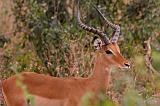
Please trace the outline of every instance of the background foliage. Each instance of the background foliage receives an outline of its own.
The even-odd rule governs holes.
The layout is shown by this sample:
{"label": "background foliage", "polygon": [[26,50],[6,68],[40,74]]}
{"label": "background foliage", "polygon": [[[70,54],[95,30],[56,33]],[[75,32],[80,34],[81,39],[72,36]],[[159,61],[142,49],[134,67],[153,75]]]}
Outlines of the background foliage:
{"label": "background foliage", "polygon": [[[78,76],[87,77],[90,73],[93,66],[92,61],[93,59],[94,49],[92,45],[93,41],[95,35],[91,34],[80,29],[77,25],[74,12],[75,8],[74,0],[14,0],[13,3],[14,29],[10,37],[1,28],[0,33],[0,46],[3,51],[2,60],[3,71],[1,71],[1,77],[5,78],[15,74],[15,71],[20,72],[26,70],[38,72],[60,77],[69,76]],[[81,0],[80,4],[82,17],[83,22],[95,27],[100,28],[110,36],[112,32],[112,30],[104,26],[103,23],[91,4],[96,5],[105,15],[111,21],[120,25],[121,27],[121,33],[119,41],[119,45],[124,56],[128,58],[133,62],[132,70],[124,71],[112,69],[112,77],[111,86],[107,94],[110,100],[114,101],[117,104],[121,104],[125,106],[158,106],[160,89],[160,78],[156,75],[151,75],[145,64],[143,54],[144,56],[144,50],[143,45],[144,41],[151,37],[152,53],[152,63],[155,69],[159,72],[160,68],[160,23],[160,0],[86,0]],[[0,16],[3,17],[9,12],[3,11]],[[4,23],[0,21],[0,28]],[[4,9],[10,7],[3,7]]]}

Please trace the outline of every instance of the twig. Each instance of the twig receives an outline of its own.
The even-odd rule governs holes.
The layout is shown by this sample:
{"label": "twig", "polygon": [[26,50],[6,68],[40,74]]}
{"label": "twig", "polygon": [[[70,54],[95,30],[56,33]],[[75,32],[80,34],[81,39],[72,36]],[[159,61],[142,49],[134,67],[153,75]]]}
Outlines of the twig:
{"label": "twig", "polygon": [[151,63],[151,59],[152,61],[151,56],[151,43],[150,45],[151,41],[151,37],[149,37],[149,39],[145,41],[144,42],[144,52],[145,50],[144,57],[145,63],[149,71],[151,71],[151,73],[154,73],[159,74],[154,68]]}
{"label": "twig", "polygon": [[0,77],[0,106],[3,106],[5,102],[4,99],[2,92],[2,79]]}

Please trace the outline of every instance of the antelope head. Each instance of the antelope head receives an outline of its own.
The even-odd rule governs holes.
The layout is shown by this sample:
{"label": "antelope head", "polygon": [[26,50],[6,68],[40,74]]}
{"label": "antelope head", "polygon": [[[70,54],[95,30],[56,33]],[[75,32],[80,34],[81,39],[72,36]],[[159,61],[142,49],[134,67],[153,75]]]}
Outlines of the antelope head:
{"label": "antelope head", "polygon": [[102,31],[101,31],[98,29],[91,27],[88,26],[83,23],[80,18],[79,4],[78,2],[77,11],[77,20],[80,27],[85,30],[95,34],[98,35],[99,38],[94,41],[94,45],[96,48],[96,53],[98,57],[99,60],[103,62],[102,64],[118,66],[120,68],[130,68],[130,63],[121,55],[119,47],[117,44],[118,39],[120,34],[120,26],[118,25],[116,25],[111,22],[106,18],[104,16],[94,5],[94,7],[99,14],[103,19],[106,25],[108,25],[114,30],[112,34],[112,37],[109,39],[106,34]]}

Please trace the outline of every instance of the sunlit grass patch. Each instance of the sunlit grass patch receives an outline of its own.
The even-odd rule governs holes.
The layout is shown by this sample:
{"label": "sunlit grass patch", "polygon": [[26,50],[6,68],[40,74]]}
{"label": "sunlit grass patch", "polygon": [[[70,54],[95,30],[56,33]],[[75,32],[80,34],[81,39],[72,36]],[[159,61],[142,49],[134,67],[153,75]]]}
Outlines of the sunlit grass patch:
{"label": "sunlit grass patch", "polygon": [[153,66],[159,73],[160,71],[160,52],[156,51],[152,51],[152,60]]}

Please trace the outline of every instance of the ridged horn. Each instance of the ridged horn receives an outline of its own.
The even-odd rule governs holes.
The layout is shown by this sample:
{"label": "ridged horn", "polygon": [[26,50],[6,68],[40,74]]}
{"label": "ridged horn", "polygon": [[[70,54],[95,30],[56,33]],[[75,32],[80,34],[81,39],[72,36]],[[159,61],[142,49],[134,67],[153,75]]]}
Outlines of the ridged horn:
{"label": "ridged horn", "polygon": [[81,18],[79,7],[79,2],[78,0],[77,11],[77,20],[80,27],[85,30],[93,33],[99,35],[100,39],[106,44],[110,43],[109,42],[109,39],[106,34],[99,30],[92,27],[90,27],[86,25],[81,21],[80,16]]}
{"label": "ridged horn", "polygon": [[93,5],[93,6],[97,11],[101,17],[102,17],[105,22],[105,24],[108,24],[113,30],[114,28],[114,33],[113,31],[111,42],[117,42],[120,34],[120,26],[112,23],[113,22],[111,22],[106,18],[104,16],[101,12],[97,7]]}

